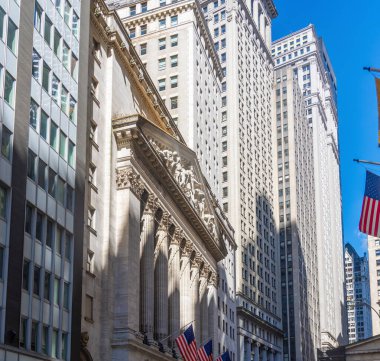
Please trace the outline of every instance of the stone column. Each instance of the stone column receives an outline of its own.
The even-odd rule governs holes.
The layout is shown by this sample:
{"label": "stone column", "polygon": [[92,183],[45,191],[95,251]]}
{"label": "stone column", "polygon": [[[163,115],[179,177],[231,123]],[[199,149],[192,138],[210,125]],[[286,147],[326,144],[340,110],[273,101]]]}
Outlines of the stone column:
{"label": "stone column", "polygon": [[140,256],[138,247],[140,235],[140,197],[143,190],[143,185],[138,180],[137,174],[133,172],[131,168],[122,168],[116,170],[116,178],[117,188],[115,200],[116,219],[114,220],[115,230],[115,257],[113,260],[114,280],[114,294],[109,296],[114,304],[114,334],[113,338],[116,340],[124,340],[127,338],[134,338],[135,333],[139,330],[140,298],[140,281],[139,277],[140,269]]}
{"label": "stone column", "polygon": [[209,340],[208,330],[208,299],[207,301],[208,294],[208,290],[207,281],[209,273],[209,268],[205,265],[202,270],[200,276],[200,286],[199,290],[200,304],[200,340],[202,344]]}
{"label": "stone column", "polygon": [[275,356],[274,351],[272,348],[270,351],[269,349],[268,355],[269,361],[273,361],[275,360]]}
{"label": "stone column", "polygon": [[262,353],[263,357],[262,355],[262,361],[267,361],[268,349],[269,351],[268,347],[265,346],[263,349]]}
{"label": "stone column", "polygon": [[[213,272],[209,280],[208,287],[208,330],[209,338],[212,338],[213,340],[217,340],[217,274]],[[217,342],[213,342],[213,353],[217,355]]]}
{"label": "stone column", "polygon": [[259,361],[260,355],[260,342],[259,344],[258,342],[254,344],[254,361]]}
{"label": "stone column", "polygon": [[168,320],[169,322],[168,313],[168,220],[169,215],[165,213],[158,227],[156,235],[156,245],[154,254],[155,284],[155,290],[154,294],[155,300],[155,340],[160,341],[168,336]]}
{"label": "stone column", "polygon": [[180,273],[180,242],[182,239],[182,234],[181,230],[177,227],[173,236],[171,239],[170,246],[169,271],[169,295],[168,293],[169,301],[169,333],[171,336],[171,345],[169,346],[174,346],[174,341],[177,336],[180,329],[180,281],[179,277]]}
{"label": "stone column", "polygon": [[140,242],[140,272],[141,294],[141,303],[140,330],[147,335],[148,339],[153,340],[154,316],[154,269],[153,265],[154,259],[154,217],[157,207],[157,201],[153,195],[149,195],[144,211],[142,219],[142,228]]}
{"label": "stone column", "polygon": [[191,317],[193,313],[191,307],[191,298],[189,285],[190,283],[190,257],[193,249],[192,248],[191,242],[187,241],[181,255],[180,283],[180,327],[183,327],[193,320]]}
{"label": "stone column", "polygon": [[195,338],[198,345],[200,344],[200,335],[201,331],[200,320],[200,313],[199,290],[199,284],[200,268],[202,260],[200,256],[201,255],[197,255],[191,265],[191,284],[190,282],[193,315],[192,319],[194,319],[193,325]]}
{"label": "stone column", "polygon": [[251,348],[252,340],[246,337],[242,337],[244,341],[244,350],[243,357],[244,361],[251,361]]}

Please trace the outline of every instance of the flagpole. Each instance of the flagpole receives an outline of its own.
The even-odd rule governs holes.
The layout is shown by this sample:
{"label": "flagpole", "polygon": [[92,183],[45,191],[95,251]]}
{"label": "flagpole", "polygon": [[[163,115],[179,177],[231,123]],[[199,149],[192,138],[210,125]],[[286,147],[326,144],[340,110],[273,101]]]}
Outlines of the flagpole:
{"label": "flagpole", "polygon": [[363,67],[363,70],[366,70],[370,72],[376,72],[380,73],[380,69],[378,68],[367,67]]}
{"label": "flagpole", "polygon": [[[173,333],[169,335],[163,339],[158,341],[159,342],[161,343],[166,340],[170,337],[176,333],[174,331]],[[181,332],[182,328],[183,329],[192,323],[196,321],[194,320],[191,321],[187,324],[180,328],[179,332]]]}
{"label": "flagpole", "polygon": [[[353,159],[354,162],[360,163],[364,163],[374,165],[380,166],[380,162],[376,162],[365,160]],[[380,73],[380,70],[379,71]]]}

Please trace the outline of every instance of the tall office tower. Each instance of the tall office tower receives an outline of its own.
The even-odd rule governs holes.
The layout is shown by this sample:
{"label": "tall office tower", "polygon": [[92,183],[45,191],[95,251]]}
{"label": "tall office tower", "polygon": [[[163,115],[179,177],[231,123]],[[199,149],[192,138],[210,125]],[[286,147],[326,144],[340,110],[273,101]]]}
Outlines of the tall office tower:
{"label": "tall office tower", "polygon": [[366,254],[361,258],[351,244],[347,243],[345,246],[345,269],[346,291],[346,299],[348,319],[348,333],[349,343],[351,343],[365,339],[372,336],[372,326],[370,302],[369,266],[368,259]]}
{"label": "tall office tower", "polygon": [[235,237],[238,247],[236,258],[237,269],[236,280],[238,329],[237,334],[238,360],[282,359],[282,333],[280,287],[279,248],[274,221],[272,118],[271,109],[272,105],[273,65],[270,52],[271,38],[271,20],[278,14],[272,1],[253,1],[247,6],[245,1],[214,0],[202,2],[202,9],[206,18],[223,68],[222,97],[221,142],[222,150],[222,204],[235,230]]}
{"label": "tall office tower", "polygon": [[[210,186],[212,192],[221,200],[221,146],[220,142],[221,132],[221,118],[225,119],[226,113],[221,111],[221,91],[225,91],[225,83],[221,85],[223,74],[219,59],[214,49],[213,41],[198,2],[194,0],[186,1],[150,0],[141,2],[109,1],[117,10],[141,58],[173,117],[188,146],[196,152],[202,171]],[[235,249],[237,245],[233,242],[229,244],[228,256],[218,266],[219,283],[218,288],[218,319],[219,331],[218,342],[214,342],[214,353],[220,353],[228,349],[232,359],[236,359]]]}
{"label": "tall office tower", "polygon": [[345,342],[346,334],[344,287],[344,270],[342,232],[340,179],[339,174],[339,156],[337,127],[338,123],[337,106],[337,92],[335,75],[322,39],[317,36],[313,24],[305,28],[279,39],[273,43],[272,49],[276,70],[288,67],[293,69],[297,77],[304,96],[308,122],[313,130],[314,183],[315,195],[316,225],[318,269],[321,345],[322,349],[335,347],[340,343]]}
{"label": "tall office tower", "polygon": [[275,71],[274,92],[275,90],[274,105],[276,122],[275,127],[274,152],[276,160],[274,173],[276,181],[276,198],[278,205],[277,219],[280,246],[281,272],[282,314],[284,333],[284,360],[316,360],[316,353],[320,343],[318,281],[318,264],[317,251],[314,245],[316,237],[314,171],[313,149],[312,142],[312,130],[307,123],[304,98],[293,71],[290,67],[285,67]]}
{"label": "tall office tower", "polygon": [[[0,166],[0,255],[1,293],[0,360],[44,360],[48,357],[64,360],[74,360],[80,349],[80,316],[83,221],[83,165],[85,150],[82,144],[76,141],[85,135],[86,103],[82,103],[78,95],[87,92],[87,72],[81,60],[87,58],[86,19],[90,9],[78,0],[64,0],[58,1],[42,0],[30,1],[0,0],[0,77],[1,81],[0,100],[1,147]],[[81,44],[80,35],[86,38],[85,45]],[[78,73],[83,75],[82,82],[78,83]]]}
{"label": "tall office tower", "polygon": [[88,203],[88,221],[84,239],[87,256],[83,273],[83,347],[81,356],[83,360],[157,361],[175,359],[175,340],[184,329],[192,323],[197,343],[218,339],[218,301],[217,296],[218,266],[234,245],[233,232],[201,172],[201,167],[196,155],[185,143],[169,113],[116,12],[108,9],[103,0],[92,0],[91,5],[91,38],[92,50],[89,60],[89,73],[92,81],[89,99],[88,134],[88,184],[86,188]]}
{"label": "tall office tower", "polygon": [[195,151],[201,163],[202,171],[215,194],[220,198],[220,121],[221,95],[220,82],[222,78],[222,71],[221,66],[213,47],[213,42],[197,1],[193,0],[180,1],[160,0],[150,0],[142,2],[130,2],[126,5],[118,5],[117,11],[127,30],[159,92],[184,138],[188,146]]}
{"label": "tall office tower", "polygon": [[[370,294],[370,303],[372,308],[371,312],[372,322],[372,335],[376,335],[380,334],[380,274],[380,239],[368,235],[368,254],[369,272]],[[374,311],[376,309],[377,313]]]}

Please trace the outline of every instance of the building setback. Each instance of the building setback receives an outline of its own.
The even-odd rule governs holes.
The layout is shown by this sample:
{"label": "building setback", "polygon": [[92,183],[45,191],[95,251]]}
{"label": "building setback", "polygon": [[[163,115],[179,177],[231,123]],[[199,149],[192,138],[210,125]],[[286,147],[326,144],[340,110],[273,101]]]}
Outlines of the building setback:
{"label": "building setback", "polygon": [[291,67],[285,67],[275,71],[274,87],[275,131],[274,147],[275,161],[276,197],[278,205],[277,219],[280,247],[281,286],[284,334],[284,355],[286,360],[317,360],[317,348],[320,344],[317,249],[314,245],[316,237],[314,171],[314,165],[312,139],[312,130],[307,121],[303,94],[299,86],[297,77]]}
{"label": "building setback", "polygon": [[1,0],[0,5],[0,132],[1,138],[0,175],[0,244],[1,286],[0,360],[45,360],[47,356],[63,360],[75,359],[80,350],[81,276],[83,242],[84,169],[85,153],[84,144],[77,141],[85,135],[86,107],[78,95],[87,92],[87,71],[81,60],[87,61],[86,19],[90,9],[78,0],[53,2],[44,0],[29,1]]}
{"label": "building setback", "polygon": [[346,342],[346,317],[344,287],[344,266],[342,232],[341,198],[339,164],[340,166],[337,129],[338,122],[337,107],[337,92],[335,75],[322,39],[317,36],[313,24],[309,26],[275,41],[272,46],[272,55],[274,59],[276,69],[291,67],[298,78],[299,85],[303,93],[306,107],[307,119],[313,131],[314,184],[315,194],[317,259],[319,293],[320,337],[322,349],[332,348]]}
{"label": "building setback", "polygon": [[361,258],[351,244],[347,243],[345,247],[345,269],[347,314],[348,320],[348,339],[349,343],[352,343],[366,339],[372,336],[372,328],[370,296],[369,269],[368,259],[366,254]]}
{"label": "building setback", "polygon": [[201,170],[196,154],[186,144],[130,39],[119,16],[101,0],[91,2],[91,33],[92,51],[89,58],[89,73],[92,80],[89,104],[87,153],[88,181],[86,188],[88,218],[84,241],[83,278],[82,360],[171,360],[177,351],[174,341],[186,325],[192,323],[198,344],[202,340],[217,339],[218,306],[217,302],[218,263],[234,248],[233,232]]}

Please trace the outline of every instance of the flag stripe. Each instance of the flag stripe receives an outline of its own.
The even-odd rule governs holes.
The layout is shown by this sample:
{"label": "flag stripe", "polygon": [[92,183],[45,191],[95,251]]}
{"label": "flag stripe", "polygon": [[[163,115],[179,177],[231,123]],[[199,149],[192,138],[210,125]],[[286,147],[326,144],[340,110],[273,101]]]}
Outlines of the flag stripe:
{"label": "flag stripe", "polygon": [[364,225],[364,213],[366,202],[366,196],[363,200],[362,205],[362,210],[360,220],[359,227],[360,231],[364,232],[363,223]]}
{"label": "flag stripe", "polygon": [[366,202],[364,214],[363,227],[364,232],[367,233],[368,233],[367,227],[368,213],[369,206],[370,200],[368,197],[364,197],[366,198]]}
{"label": "flag stripe", "polygon": [[377,216],[378,214],[379,202],[375,201],[374,209],[373,214],[373,219],[372,224],[371,231],[372,235],[373,233],[374,235],[377,230],[377,220],[378,222]]}
{"label": "flag stripe", "polygon": [[370,204],[369,208],[368,213],[367,227],[368,233],[372,234],[372,227],[373,217],[375,202],[375,200],[371,199],[370,200]]}

